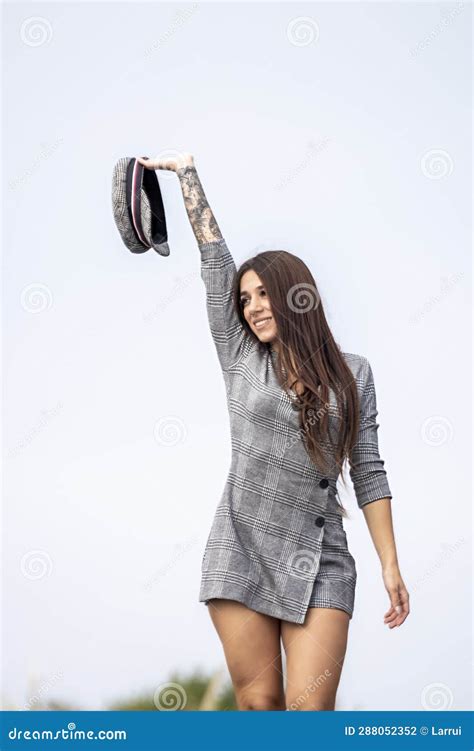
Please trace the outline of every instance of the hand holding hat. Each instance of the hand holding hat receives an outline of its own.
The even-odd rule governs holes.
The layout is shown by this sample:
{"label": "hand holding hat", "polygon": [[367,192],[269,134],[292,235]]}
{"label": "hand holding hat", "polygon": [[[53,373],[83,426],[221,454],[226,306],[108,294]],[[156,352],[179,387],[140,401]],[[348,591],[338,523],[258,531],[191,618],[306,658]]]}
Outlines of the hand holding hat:
{"label": "hand holding hat", "polygon": [[168,170],[176,172],[180,169],[187,166],[194,167],[194,160],[192,154],[185,152],[176,152],[176,156],[162,156],[159,154],[155,157],[151,159],[143,157],[137,157],[137,161],[146,168],[152,170]]}
{"label": "hand holding hat", "polygon": [[170,152],[163,151],[154,158],[140,157],[119,159],[114,168],[112,182],[112,201],[114,220],[126,247],[133,253],[142,253],[152,248],[163,256],[168,256],[170,252],[168,240],[165,213],[158,178],[154,170],[165,170],[177,172],[181,169],[194,166],[194,159],[190,153],[174,151]]}
{"label": "hand holding hat", "polygon": [[156,160],[150,160],[125,157],[118,160],[114,167],[112,179],[112,206],[115,223],[125,245],[132,253],[142,253],[152,248],[162,256],[169,256],[170,252],[168,241],[165,212],[159,182],[156,174],[150,170],[156,169]]}

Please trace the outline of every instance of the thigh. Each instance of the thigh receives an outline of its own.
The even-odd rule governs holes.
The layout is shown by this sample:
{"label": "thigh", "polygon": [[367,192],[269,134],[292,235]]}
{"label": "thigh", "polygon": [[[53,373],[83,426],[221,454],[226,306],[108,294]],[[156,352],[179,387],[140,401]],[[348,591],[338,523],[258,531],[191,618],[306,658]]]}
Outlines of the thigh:
{"label": "thigh", "polygon": [[286,690],[286,707],[291,710],[334,710],[336,694],[346,651],[350,618],[347,612],[337,608],[309,607],[304,624],[297,624],[281,621],[281,633],[286,656],[287,685]]}
{"label": "thigh", "polygon": [[285,709],[285,704],[280,637],[280,620],[257,612],[236,601],[219,598],[211,598],[208,607],[210,616],[221,641],[236,697],[238,709]]}

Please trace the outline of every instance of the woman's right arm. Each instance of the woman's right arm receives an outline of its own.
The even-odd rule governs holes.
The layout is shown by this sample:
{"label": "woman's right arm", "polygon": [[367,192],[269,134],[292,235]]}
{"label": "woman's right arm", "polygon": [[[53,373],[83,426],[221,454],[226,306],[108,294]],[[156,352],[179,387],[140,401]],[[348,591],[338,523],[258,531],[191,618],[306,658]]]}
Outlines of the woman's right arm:
{"label": "woman's right arm", "polygon": [[186,208],[191,225],[199,245],[212,242],[223,239],[219,227],[207,200],[201,183],[194,164],[177,169],[177,175],[180,181]]}
{"label": "woman's right arm", "polygon": [[223,239],[219,227],[208,202],[194,164],[194,160],[191,154],[183,153],[172,159],[146,159],[137,156],[137,161],[149,169],[162,169],[174,171],[178,176],[183,194],[186,210],[195,236],[199,245]]}
{"label": "woman's right arm", "polygon": [[233,287],[236,271],[236,266],[208,202],[195,167],[193,157],[189,154],[183,154],[177,159],[161,160],[145,160],[137,158],[140,163],[150,169],[169,169],[175,171],[179,179],[183,194],[186,210],[199,247],[201,258],[201,274],[206,290],[206,302],[209,324],[219,360],[223,371],[227,370],[241,358],[251,341],[238,316],[233,299]]}

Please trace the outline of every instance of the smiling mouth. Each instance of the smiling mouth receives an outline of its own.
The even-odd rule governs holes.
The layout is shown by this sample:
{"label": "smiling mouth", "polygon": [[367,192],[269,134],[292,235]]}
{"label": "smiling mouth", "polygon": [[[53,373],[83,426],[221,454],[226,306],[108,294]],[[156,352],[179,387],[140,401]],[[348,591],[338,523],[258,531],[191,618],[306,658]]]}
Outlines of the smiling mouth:
{"label": "smiling mouth", "polygon": [[260,321],[256,322],[254,322],[254,326],[256,329],[260,329],[264,327],[271,319],[271,317],[267,317],[269,318],[261,319]]}

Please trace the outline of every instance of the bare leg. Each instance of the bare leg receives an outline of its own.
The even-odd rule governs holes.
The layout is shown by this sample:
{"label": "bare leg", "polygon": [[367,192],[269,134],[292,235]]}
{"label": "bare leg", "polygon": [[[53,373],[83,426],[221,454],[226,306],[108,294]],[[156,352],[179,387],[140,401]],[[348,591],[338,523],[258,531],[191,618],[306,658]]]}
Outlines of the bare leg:
{"label": "bare leg", "polygon": [[310,607],[303,624],[296,624],[281,620],[281,633],[286,656],[287,683],[286,694],[286,707],[291,710],[335,710],[335,701],[347,645],[349,621],[349,615],[341,609],[333,608],[316,608]]}
{"label": "bare leg", "polygon": [[219,598],[214,598],[209,601],[208,607],[211,618],[222,643],[227,664],[233,685],[237,704],[239,710],[286,710],[284,691],[280,637],[280,620],[254,611],[236,601]]}

